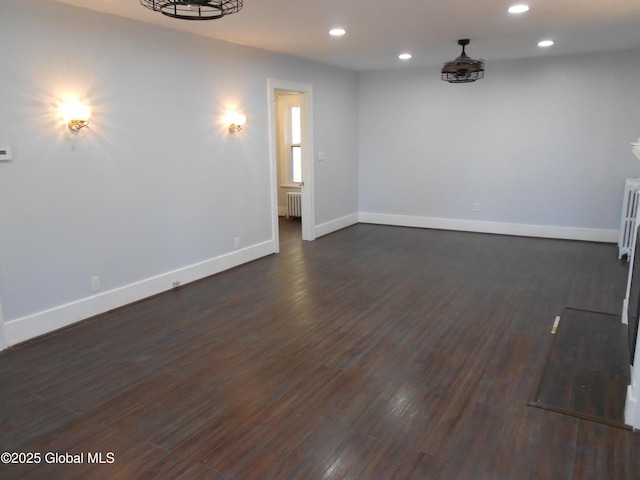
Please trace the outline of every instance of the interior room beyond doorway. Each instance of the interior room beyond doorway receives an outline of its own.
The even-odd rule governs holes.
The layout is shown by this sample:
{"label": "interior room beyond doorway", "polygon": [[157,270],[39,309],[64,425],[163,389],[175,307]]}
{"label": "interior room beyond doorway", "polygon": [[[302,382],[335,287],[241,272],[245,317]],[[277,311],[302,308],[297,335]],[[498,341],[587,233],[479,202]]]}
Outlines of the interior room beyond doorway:
{"label": "interior room beyond doorway", "polygon": [[301,218],[302,214],[301,201],[302,168],[301,102],[301,96],[297,93],[282,91],[276,91],[276,146],[277,168],[278,206],[278,216],[289,218]]}

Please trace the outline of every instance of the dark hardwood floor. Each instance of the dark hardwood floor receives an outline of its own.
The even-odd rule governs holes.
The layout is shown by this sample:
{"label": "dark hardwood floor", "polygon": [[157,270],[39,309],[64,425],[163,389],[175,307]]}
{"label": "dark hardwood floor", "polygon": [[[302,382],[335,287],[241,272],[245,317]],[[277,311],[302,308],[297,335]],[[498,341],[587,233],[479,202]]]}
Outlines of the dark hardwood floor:
{"label": "dark hardwood floor", "polygon": [[[551,345],[551,324],[565,307],[615,313],[621,310],[627,267],[614,245],[380,226],[360,224],[310,242],[301,242],[298,222],[282,224],[281,252],[85,322],[0,353],[0,451],[41,453],[43,461],[36,465],[0,465],[0,478],[41,479],[348,479],[554,479],[640,479],[640,434],[529,406]],[[84,456],[81,464],[45,463],[46,452]],[[97,453],[113,452],[113,463],[91,464],[87,455]]]}

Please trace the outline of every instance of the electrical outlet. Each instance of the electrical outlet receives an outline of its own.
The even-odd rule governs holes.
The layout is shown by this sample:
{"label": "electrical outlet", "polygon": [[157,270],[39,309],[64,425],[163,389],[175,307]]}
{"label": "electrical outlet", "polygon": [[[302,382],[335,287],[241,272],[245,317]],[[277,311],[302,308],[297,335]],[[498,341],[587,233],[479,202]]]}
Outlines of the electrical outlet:
{"label": "electrical outlet", "polygon": [[480,204],[476,202],[477,203],[474,203],[473,207],[473,211],[475,212],[479,212],[480,210]]}
{"label": "electrical outlet", "polygon": [[101,287],[100,282],[100,278],[99,276],[95,276],[91,278],[91,288],[92,292],[96,292],[100,290]]}
{"label": "electrical outlet", "polygon": [[234,247],[236,250],[240,248],[240,237],[235,237],[234,242]]}

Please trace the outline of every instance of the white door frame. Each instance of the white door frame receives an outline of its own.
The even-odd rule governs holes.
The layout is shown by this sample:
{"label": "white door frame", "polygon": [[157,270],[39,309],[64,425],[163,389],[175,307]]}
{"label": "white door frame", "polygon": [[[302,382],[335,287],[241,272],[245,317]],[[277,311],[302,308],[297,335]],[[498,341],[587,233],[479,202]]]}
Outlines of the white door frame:
{"label": "white door frame", "polygon": [[301,189],[302,211],[302,239],[308,241],[315,240],[314,178],[313,165],[313,114],[312,85],[268,78],[267,83],[268,88],[270,161],[272,214],[272,232],[274,243],[274,252],[279,253],[278,200],[277,162],[276,143],[276,91],[284,91],[301,94],[302,174],[303,185]]}
{"label": "white door frame", "polygon": [[[633,365],[630,365],[630,384],[627,388],[625,407],[625,424],[632,426],[635,430],[640,429],[640,327],[636,333],[636,344]],[[628,256],[629,260],[629,267],[626,292],[623,304],[622,323],[629,325],[629,303],[631,299],[631,285],[634,272],[637,241],[640,227],[640,211],[638,211],[636,216],[632,242]],[[630,312],[634,315],[638,312]]]}

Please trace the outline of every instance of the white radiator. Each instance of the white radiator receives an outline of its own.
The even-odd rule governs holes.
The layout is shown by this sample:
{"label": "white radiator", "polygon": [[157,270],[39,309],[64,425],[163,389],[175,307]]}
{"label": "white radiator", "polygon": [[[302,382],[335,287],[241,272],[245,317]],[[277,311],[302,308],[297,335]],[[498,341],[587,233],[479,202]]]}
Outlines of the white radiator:
{"label": "white radiator", "polygon": [[287,192],[286,197],[287,195],[287,218],[292,217],[302,217],[301,198],[301,192]]}
{"label": "white radiator", "polygon": [[640,194],[640,179],[636,178],[626,179],[621,218],[618,247],[620,259],[623,255],[627,255],[628,261],[631,256],[631,250],[635,233],[636,219]]}

